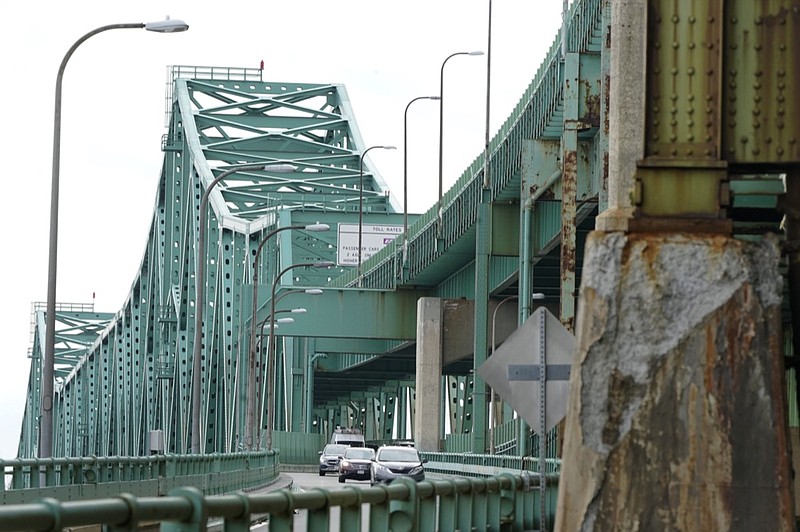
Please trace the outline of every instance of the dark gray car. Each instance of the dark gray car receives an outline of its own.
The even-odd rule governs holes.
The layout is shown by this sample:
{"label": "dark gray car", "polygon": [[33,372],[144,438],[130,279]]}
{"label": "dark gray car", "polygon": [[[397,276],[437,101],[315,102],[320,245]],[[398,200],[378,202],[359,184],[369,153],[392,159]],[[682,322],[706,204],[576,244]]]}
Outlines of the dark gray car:
{"label": "dark gray car", "polygon": [[402,477],[410,478],[416,481],[422,481],[425,477],[423,464],[428,460],[422,460],[415,448],[404,446],[381,446],[377,451],[371,467],[371,485],[378,483],[384,483],[389,484],[392,480]]}
{"label": "dark gray car", "polygon": [[340,460],[348,446],[344,445],[328,444],[324,448],[320,453],[319,464],[319,476],[325,476],[327,472],[338,473]]}

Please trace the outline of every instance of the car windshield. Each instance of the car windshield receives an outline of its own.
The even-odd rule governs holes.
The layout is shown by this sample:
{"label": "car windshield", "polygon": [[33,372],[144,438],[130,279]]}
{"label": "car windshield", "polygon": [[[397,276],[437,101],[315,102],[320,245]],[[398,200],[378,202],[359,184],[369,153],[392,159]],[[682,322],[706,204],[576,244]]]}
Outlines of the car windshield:
{"label": "car windshield", "polygon": [[374,450],[367,448],[351,448],[345,451],[344,458],[349,459],[364,459],[368,460],[372,459],[374,455]]}
{"label": "car windshield", "polygon": [[416,450],[412,449],[385,449],[379,451],[378,459],[382,461],[399,462],[419,462],[420,460]]}
{"label": "car windshield", "polygon": [[329,444],[324,448],[323,453],[325,455],[343,455],[345,451],[348,447],[344,445],[337,445]]}

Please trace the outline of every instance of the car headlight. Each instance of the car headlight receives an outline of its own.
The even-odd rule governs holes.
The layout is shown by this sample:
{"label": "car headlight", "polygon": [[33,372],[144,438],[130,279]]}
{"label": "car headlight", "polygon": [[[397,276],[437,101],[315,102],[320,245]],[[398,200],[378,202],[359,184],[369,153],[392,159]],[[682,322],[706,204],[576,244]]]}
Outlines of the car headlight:
{"label": "car headlight", "polygon": [[343,461],[340,461],[340,467],[346,467],[344,468],[350,467],[350,465],[349,461],[345,460],[341,460]]}
{"label": "car headlight", "polygon": [[385,473],[390,473],[390,469],[382,465],[375,463],[373,465],[376,471],[376,472]]}

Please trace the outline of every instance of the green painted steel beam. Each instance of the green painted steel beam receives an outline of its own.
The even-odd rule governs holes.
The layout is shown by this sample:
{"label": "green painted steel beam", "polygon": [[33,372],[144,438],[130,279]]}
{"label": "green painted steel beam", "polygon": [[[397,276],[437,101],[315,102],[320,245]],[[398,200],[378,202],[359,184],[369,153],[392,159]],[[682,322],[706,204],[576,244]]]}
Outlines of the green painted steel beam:
{"label": "green painted steel beam", "polygon": [[288,308],[301,306],[309,310],[306,315],[313,318],[306,320],[297,320],[293,323],[280,325],[275,334],[283,336],[309,336],[327,338],[388,339],[410,340],[416,338],[416,303],[421,294],[412,290],[392,291],[339,288],[323,288],[323,294],[310,298],[301,298],[301,294],[290,294],[280,302]]}

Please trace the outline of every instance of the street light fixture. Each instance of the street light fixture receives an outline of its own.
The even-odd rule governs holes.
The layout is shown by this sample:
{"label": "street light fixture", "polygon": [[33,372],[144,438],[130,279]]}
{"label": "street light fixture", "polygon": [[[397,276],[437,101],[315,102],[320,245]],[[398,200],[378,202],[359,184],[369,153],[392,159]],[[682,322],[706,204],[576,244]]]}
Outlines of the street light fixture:
{"label": "street light fixture", "polygon": [[478,56],[485,54],[481,51],[472,51],[470,52],[457,52],[450,55],[443,61],[440,71],[440,95],[439,144],[439,172],[437,214],[438,218],[437,237],[442,238],[442,218],[443,176],[443,107],[444,69],[447,62],[452,58],[459,55]]}
{"label": "street light fixture", "polygon": [[378,145],[369,147],[361,154],[359,168],[360,168],[359,193],[359,212],[358,235],[358,264],[357,268],[358,280],[358,285],[360,288],[362,281],[362,244],[363,222],[363,162],[364,158],[369,151],[373,149],[378,149],[395,150],[396,146],[390,146]]}
{"label": "street light fixture", "polygon": [[[276,352],[274,328],[274,321],[271,320],[267,360],[267,403],[268,415],[266,431],[266,446],[268,451],[272,451],[272,433],[274,421],[274,371]],[[271,308],[270,316],[274,316],[276,312],[275,306],[277,301],[275,294],[277,286],[283,274],[293,269],[301,267],[328,268],[335,266],[335,262],[323,261],[322,262],[302,263],[290,265],[281,270],[274,279],[272,285]]]}
{"label": "street light fixture", "polygon": [[203,284],[205,280],[205,265],[206,261],[205,252],[206,212],[210,195],[216,185],[233,173],[245,171],[268,171],[281,173],[295,171],[296,167],[286,164],[268,164],[262,163],[235,167],[224,171],[211,182],[204,192],[199,205],[199,220],[195,278],[195,309],[193,355],[192,390],[191,435],[191,451],[194,455],[200,452],[201,430],[200,416],[202,356],[202,331],[205,306]]}
{"label": "street light fixture", "polygon": [[252,314],[248,348],[248,374],[246,398],[247,404],[245,422],[245,446],[248,450],[252,448],[254,432],[256,425],[255,420],[257,407],[257,403],[255,399],[258,355],[256,348],[256,319],[257,315],[259,264],[261,253],[267,241],[272,237],[280,232],[294,229],[315,232],[327,231],[331,228],[328,224],[316,223],[304,225],[294,225],[278,228],[268,233],[260,242],[255,253],[252,278],[253,282],[252,304],[251,309]]}
{"label": "street light fixture", "polygon": [[412,99],[406,106],[404,114],[404,198],[404,204],[403,209],[404,213],[403,248],[403,265],[405,265],[407,260],[407,244],[408,238],[407,234],[408,228],[408,208],[407,204],[408,190],[407,163],[407,123],[409,107],[415,102],[422,99],[435,100],[440,100],[440,96],[423,96]]}
{"label": "street light fixture", "polygon": [[49,239],[48,280],[46,311],[45,353],[42,371],[42,390],[38,456],[43,459],[52,456],[54,375],[55,335],[55,313],[57,266],[57,252],[60,164],[61,110],[63,76],[68,61],[79,46],[92,36],[109,30],[120,29],[142,29],[162,33],[180,32],[188,30],[189,26],[181,20],[171,20],[167,17],[164,21],[145,23],[129,23],[115,24],[99,27],[85,34],[72,45],[63,58],[57,74],[55,92],[51,194]]}

